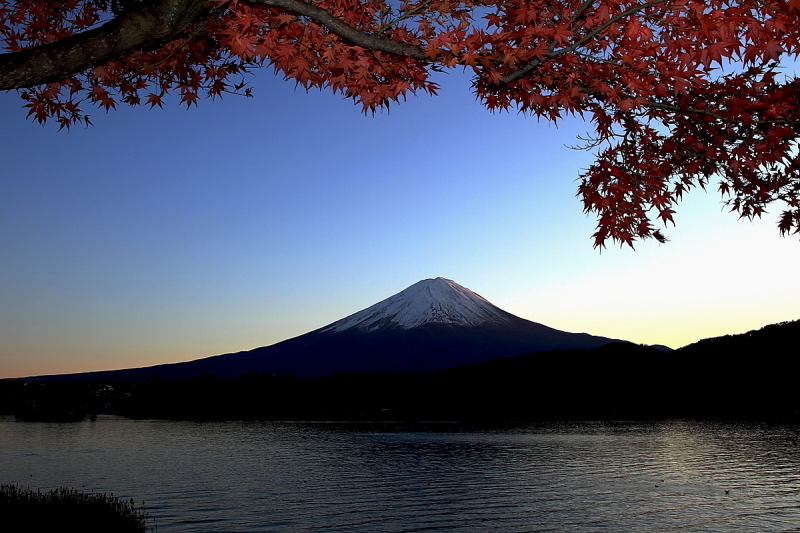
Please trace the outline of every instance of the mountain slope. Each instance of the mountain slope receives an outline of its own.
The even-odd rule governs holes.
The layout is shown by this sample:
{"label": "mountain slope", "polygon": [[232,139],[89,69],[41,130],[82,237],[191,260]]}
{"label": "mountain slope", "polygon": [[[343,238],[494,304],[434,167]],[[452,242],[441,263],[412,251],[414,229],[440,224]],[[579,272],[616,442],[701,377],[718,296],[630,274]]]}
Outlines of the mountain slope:
{"label": "mountain slope", "polygon": [[360,372],[374,374],[419,374],[523,353],[556,349],[593,348],[615,340],[581,333],[565,332],[517,317],[495,306],[479,295],[450,280],[438,278],[420,281],[397,294],[363,310],[309,333],[269,346],[180,363],[135,369],[80,374],[71,376],[75,379],[122,380],[177,379],[209,373],[222,378],[234,378],[248,372],[292,374],[299,376],[322,376],[337,372]]}
{"label": "mountain slope", "polygon": [[753,330],[743,333],[703,339],[680,348],[676,351],[676,355],[689,358],[701,353],[716,358],[725,358],[729,359],[734,356],[747,356],[756,353],[782,354],[787,356],[796,354],[798,341],[800,341],[800,320],[796,320],[767,325],[757,330]]}

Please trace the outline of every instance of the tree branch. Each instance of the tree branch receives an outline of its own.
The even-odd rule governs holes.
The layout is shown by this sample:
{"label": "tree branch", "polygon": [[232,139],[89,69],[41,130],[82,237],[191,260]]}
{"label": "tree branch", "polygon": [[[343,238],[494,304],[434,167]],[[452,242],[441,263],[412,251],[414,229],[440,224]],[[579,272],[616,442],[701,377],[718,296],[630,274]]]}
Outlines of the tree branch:
{"label": "tree branch", "polygon": [[[684,113],[701,114],[729,123],[738,123],[741,122],[730,118],[708,110],[688,107],[684,108],[674,105],[656,102],[651,102],[645,105],[650,109],[654,109],[678,113]],[[769,120],[757,120],[753,119],[750,123],[758,125],[772,125],[777,124],[796,125],[800,124],[800,120],[787,120],[783,119]]]}
{"label": "tree branch", "polygon": [[88,68],[122,58],[136,50],[156,48],[177,37],[202,15],[208,4],[205,0],[157,0],[117,17],[97,28],[50,43],[17,52],[0,54],[0,90],[27,88],[72,77]]}
{"label": "tree branch", "polygon": [[574,21],[586,11],[595,1],[596,0],[585,0],[583,4],[577,9],[571,18],[572,21]]}
{"label": "tree branch", "polygon": [[[667,1],[665,0],[652,0],[650,1],[630,8],[614,16],[587,34],[578,41],[571,45],[558,50],[554,50],[554,41],[548,49],[547,58],[556,57],[567,53],[574,52],[613,24],[626,17],[646,8]],[[536,58],[521,68],[505,76],[502,81],[503,84],[508,84],[530,73],[544,61],[540,58]],[[592,1],[587,0],[580,8],[576,16],[592,5]]]}
{"label": "tree branch", "polygon": [[393,54],[408,56],[421,61],[430,61],[422,48],[409,44],[363,32],[354,28],[323,9],[300,0],[249,0],[251,3],[275,7],[307,17],[323,25],[330,31],[355,44],[374,51],[380,51]]}
{"label": "tree branch", "polygon": [[426,0],[414,8],[406,12],[399,16],[395,19],[381,27],[378,32],[378,35],[382,35],[386,31],[395,25],[404,20],[411,17],[420,11],[424,9],[430,4],[432,0]]}

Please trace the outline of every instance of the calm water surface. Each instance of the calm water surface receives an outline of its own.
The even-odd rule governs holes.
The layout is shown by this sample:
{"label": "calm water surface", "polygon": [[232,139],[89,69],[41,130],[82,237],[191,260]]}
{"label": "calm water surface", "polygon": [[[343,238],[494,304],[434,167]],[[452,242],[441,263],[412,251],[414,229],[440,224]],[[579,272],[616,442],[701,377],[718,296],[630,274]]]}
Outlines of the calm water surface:
{"label": "calm water surface", "polygon": [[467,429],[456,426],[341,425],[301,423],[204,423],[132,420],[103,416],[94,421],[59,424],[16,422],[13,417],[0,417],[0,483],[16,483],[45,490],[63,485],[143,501],[160,532],[410,532],[415,531],[498,532],[800,532],[800,430],[794,426],[755,424],[721,424],[692,422],[535,425],[508,429]]}

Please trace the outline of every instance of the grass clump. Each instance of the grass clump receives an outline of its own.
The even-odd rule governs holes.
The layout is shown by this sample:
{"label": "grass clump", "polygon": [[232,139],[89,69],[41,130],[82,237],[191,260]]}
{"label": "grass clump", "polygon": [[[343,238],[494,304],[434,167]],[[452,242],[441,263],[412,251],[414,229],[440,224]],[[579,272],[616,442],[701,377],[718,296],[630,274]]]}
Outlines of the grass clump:
{"label": "grass clump", "polygon": [[147,533],[146,517],[143,507],[137,509],[133,501],[121,501],[112,495],[100,494],[88,494],[64,487],[45,492],[15,485],[2,484],[0,488],[0,523],[4,532],[13,533],[31,533],[63,531],[79,531],[83,533]]}

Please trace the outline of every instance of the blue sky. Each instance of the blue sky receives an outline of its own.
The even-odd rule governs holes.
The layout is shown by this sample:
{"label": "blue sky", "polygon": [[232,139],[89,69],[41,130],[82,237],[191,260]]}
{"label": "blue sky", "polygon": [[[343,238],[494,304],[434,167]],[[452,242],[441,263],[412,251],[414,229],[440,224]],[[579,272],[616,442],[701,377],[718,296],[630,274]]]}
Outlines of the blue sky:
{"label": "blue sky", "polygon": [[591,160],[591,154],[566,148],[590,128],[579,119],[566,120],[558,126],[513,113],[491,114],[475,100],[466,77],[456,70],[440,77],[440,96],[417,96],[374,116],[364,116],[351,102],[328,92],[303,92],[264,69],[251,79],[255,98],[229,96],[188,110],[172,99],[164,109],[124,108],[108,113],[92,110],[94,126],[66,132],[29,122],[16,93],[0,95],[0,377],[108,369],[180,361],[266,345],[316,329],[392,295],[422,278],[444,276],[468,287],[509,312],[557,328],[677,347],[708,336],[746,331],[773,322],[800,318],[800,280],[793,273],[800,261],[799,239],[778,237],[776,211],[751,224],[723,210],[717,193],[692,192],[679,207],[668,244],[640,243],[636,251],[611,247],[599,253],[590,246],[596,220],[582,213],[575,179]]}

